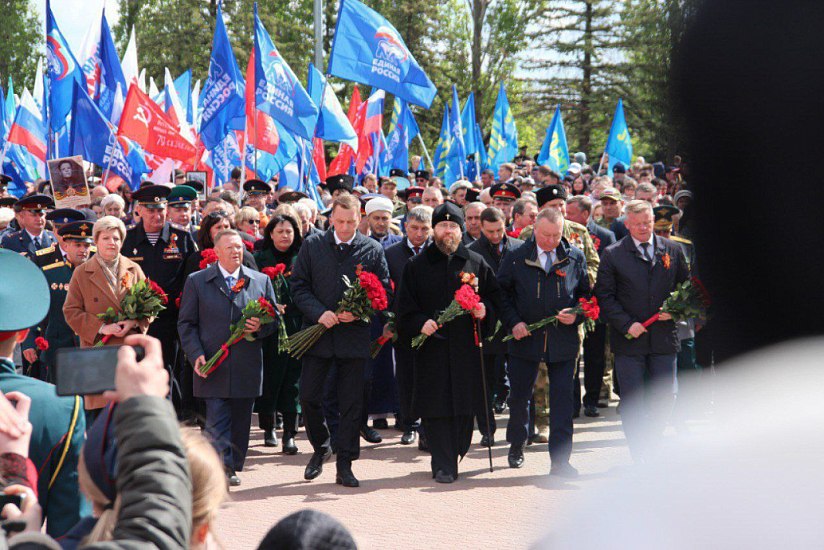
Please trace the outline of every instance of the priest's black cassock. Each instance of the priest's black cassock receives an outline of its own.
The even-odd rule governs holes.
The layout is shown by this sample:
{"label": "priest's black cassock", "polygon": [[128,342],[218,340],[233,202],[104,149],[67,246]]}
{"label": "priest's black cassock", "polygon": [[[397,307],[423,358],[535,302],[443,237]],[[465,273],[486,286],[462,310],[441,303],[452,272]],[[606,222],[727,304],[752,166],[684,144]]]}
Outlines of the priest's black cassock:
{"label": "priest's black cassock", "polygon": [[[422,418],[432,458],[433,477],[440,470],[457,478],[458,459],[466,454],[471,443],[474,415],[484,412],[480,351],[477,347],[472,315],[466,314],[442,326],[415,352],[413,397],[412,402],[413,414]],[[481,256],[460,244],[454,254],[447,256],[433,243],[421,253],[409,261],[405,268],[395,304],[399,336],[407,341],[418,335],[428,319],[437,320],[437,314],[450,304],[456,291],[462,284],[460,278],[462,272],[476,274],[479,282],[479,292],[486,309],[486,316],[481,324],[482,336],[489,336],[496,323],[496,313],[500,311],[502,296],[495,274]]]}

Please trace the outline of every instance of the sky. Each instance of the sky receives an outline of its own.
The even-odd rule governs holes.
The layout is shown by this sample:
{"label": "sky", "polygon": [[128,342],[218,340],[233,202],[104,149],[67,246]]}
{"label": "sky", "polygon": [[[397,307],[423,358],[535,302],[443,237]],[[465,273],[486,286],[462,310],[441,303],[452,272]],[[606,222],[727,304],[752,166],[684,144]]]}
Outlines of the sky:
{"label": "sky", "polygon": [[[92,14],[98,13],[99,9],[105,4],[106,10],[106,16],[110,26],[113,27],[119,19],[118,0],[51,0],[51,7],[59,28],[66,38],[72,51],[76,53],[79,49],[92,19]],[[45,35],[45,24],[46,0],[35,0],[43,31]]]}

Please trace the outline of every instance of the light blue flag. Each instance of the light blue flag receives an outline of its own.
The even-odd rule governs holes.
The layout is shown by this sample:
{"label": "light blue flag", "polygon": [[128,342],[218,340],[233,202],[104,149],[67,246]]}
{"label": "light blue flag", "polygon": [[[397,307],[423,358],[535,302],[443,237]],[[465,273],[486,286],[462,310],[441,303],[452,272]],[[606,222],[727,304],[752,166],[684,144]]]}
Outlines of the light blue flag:
{"label": "light blue flag", "polygon": [[451,136],[450,127],[449,106],[445,105],[441,131],[433,160],[434,166],[434,176],[441,178],[445,177],[447,169],[447,153],[449,149]]}
{"label": "light blue flag", "polygon": [[390,118],[389,129],[390,135],[395,127],[402,111],[402,107],[405,103],[402,99],[397,96],[392,96],[394,97],[393,108],[392,113]]}
{"label": "light blue flag", "polygon": [[341,0],[328,68],[328,74],[382,89],[407,101],[429,109],[438,90],[411,54],[395,27],[377,12],[357,0]]}
{"label": "light blue flag", "polygon": [[623,100],[619,99],[613,119],[609,135],[606,146],[605,153],[609,155],[608,174],[612,178],[614,165],[618,162],[622,162],[627,167],[631,166],[632,154],[632,143],[631,138],[624,114],[623,104]]}
{"label": "light blue flag", "polygon": [[208,76],[201,95],[203,107],[200,130],[201,139],[207,150],[212,150],[219,146],[229,131],[231,120],[243,113],[245,108],[244,87],[244,78],[235,58],[221,13],[220,3],[218,3],[214,36]]}
{"label": "light blue flag", "polygon": [[462,110],[461,115],[462,128],[463,138],[466,155],[476,155],[478,151],[478,143],[475,138],[476,114],[474,96],[474,92],[470,92]]}
{"label": "light blue flag", "polygon": [[569,168],[570,163],[570,159],[567,141],[561,113],[560,106],[557,106],[551,122],[546,132],[545,138],[540,152],[537,161],[539,165],[545,165],[562,176],[565,176]]}
{"label": "light blue flag", "polygon": [[395,102],[402,101],[401,111],[398,121],[386,139],[387,145],[387,159],[386,163],[387,171],[392,168],[402,169],[406,172],[409,168],[409,148],[412,141],[419,133],[419,129],[414,117],[408,105],[397,97]]}
{"label": "light blue flag", "polygon": [[[191,68],[180,75],[174,82],[174,87],[178,95],[178,98],[181,106],[186,115],[186,119],[189,124],[193,124],[194,116],[193,118],[192,85],[192,81],[191,77],[192,73]],[[170,107],[167,103],[166,107],[167,111]]]}
{"label": "light blue flag", "polygon": [[314,136],[329,141],[345,143],[357,151],[358,143],[358,136],[343,110],[331,86],[327,85],[326,79],[314,65],[310,62],[307,87],[312,100],[320,109]]}
{"label": "light blue flag", "polygon": [[285,60],[281,56],[258,17],[257,3],[255,3],[254,17],[255,23],[255,101],[258,109],[265,112],[293,133],[308,140],[312,140],[320,109],[313,101]]}
{"label": "light blue flag", "polygon": [[493,116],[493,122],[489,146],[489,165],[497,173],[500,165],[512,161],[518,153],[518,134],[513,114],[502,82]]}
{"label": "light blue flag", "polygon": [[475,138],[478,145],[478,150],[480,169],[481,171],[485,170],[489,168],[489,164],[487,152],[483,142],[483,137],[480,128],[479,124],[476,123],[475,128]]}

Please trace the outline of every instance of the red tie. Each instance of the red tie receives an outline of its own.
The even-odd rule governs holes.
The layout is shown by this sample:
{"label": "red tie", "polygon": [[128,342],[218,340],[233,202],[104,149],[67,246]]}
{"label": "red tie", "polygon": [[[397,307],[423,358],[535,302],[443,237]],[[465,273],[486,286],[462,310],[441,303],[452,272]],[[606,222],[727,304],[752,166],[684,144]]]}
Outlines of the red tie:
{"label": "red tie", "polygon": [[418,255],[420,251],[420,247],[418,246],[414,246],[413,249],[415,255]]}

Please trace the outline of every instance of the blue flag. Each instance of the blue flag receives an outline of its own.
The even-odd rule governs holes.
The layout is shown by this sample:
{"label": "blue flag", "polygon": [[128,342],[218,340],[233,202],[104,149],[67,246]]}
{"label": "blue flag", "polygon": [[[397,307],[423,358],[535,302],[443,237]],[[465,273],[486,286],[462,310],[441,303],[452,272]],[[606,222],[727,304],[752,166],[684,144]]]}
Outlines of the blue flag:
{"label": "blue flag", "polygon": [[240,147],[237,137],[237,134],[233,131],[229,131],[219,145],[210,151],[215,179],[215,184],[221,186],[231,179],[232,168],[242,166],[242,161]]}
{"label": "blue flag", "polygon": [[386,165],[387,171],[392,168],[397,168],[406,171],[409,169],[409,148],[412,141],[420,133],[417,123],[411,110],[405,101],[395,96],[395,102],[393,110],[399,109],[398,117],[389,134],[386,138],[387,149],[386,150]]}
{"label": "blue flag", "polygon": [[96,89],[94,95],[96,104],[107,119],[117,124],[124,105],[128,89],[120,61],[112,38],[107,20],[104,13],[101,22],[101,32],[99,50],[100,62],[99,67],[100,75],[96,82]]}
{"label": "blue flag", "polygon": [[194,116],[193,118],[192,90],[191,77],[192,71],[189,69],[180,75],[174,82],[174,87],[177,93],[182,108],[186,115],[186,119],[189,124],[193,124]]}
{"label": "blue flag", "polygon": [[325,78],[314,65],[310,62],[308,77],[308,90],[313,101],[320,109],[314,136],[329,141],[346,143],[356,150],[358,145],[358,136],[343,110],[333,90],[328,86]]}
{"label": "blue flag", "polygon": [[411,54],[397,30],[381,15],[357,0],[341,0],[333,42],[329,60],[328,74],[382,89],[412,103],[429,109],[437,92],[436,88]]}
{"label": "blue flag", "polygon": [[483,137],[480,128],[479,124],[475,123],[475,138],[478,145],[478,157],[480,169],[481,171],[485,170],[489,168],[489,163],[486,149],[483,142]]}
{"label": "blue flag", "polygon": [[479,145],[475,138],[476,114],[475,109],[474,92],[471,91],[465,103],[461,114],[462,132],[466,155],[477,155]]}
{"label": "blue flag", "polygon": [[512,161],[518,153],[518,134],[514,118],[504,87],[502,82],[493,116],[493,122],[489,147],[489,162],[493,170],[497,172],[500,165]]}
{"label": "blue flag", "polygon": [[203,109],[200,129],[202,141],[207,150],[212,150],[220,144],[230,129],[230,121],[244,112],[245,103],[244,94],[244,80],[233,53],[220,8],[220,3],[218,3],[215,30],[208,76],[201,95],[203,104]]}
{"label": "blue flag", "polygon": [[560,106],[557,106],[551,122],[546,132],[545,138],[540,152],[537,161],[539,165],[546,165],[552,170],[564,177],[569,169],[570,159],[566,135],[561,114]]}
{"label": "blue flag", "polygon": [[445,184],[450,185],[456,181],[465,177],[465,166],[467,154],[464,142],[464,133],[462,123],[462,117],[456,88],[453,84],[452,105],[450,112],[450,146],[447,154],[448,164]]}
{"label": "blue flag", "polygon": [[605,150],[605,153],[609,155],[608,174],[612,178],[614,165],[618,162],[622,162],[626,167],[630,166],[632,158],[632,143],[631,138],[624,114],[623,104],[623,100],[619,99],[613,119]]}
{"label": "blue flag", "polygon": [[313,101],[285,60],[281,56],[258,17],[257,4],[255,4],[255,101],[258,109],[265,112],[293,133],[308,140],[312,140],[320,109]]}
{"label": "blue flag", "polygon": [[58,27],[50,6],[50,1],[47,0],[46,13],[46,32],[48,71],[50,94],[50,123],[52,130],[56,131],[64,126],[72,105],[73,87],[75,82],[82,85],[86,84],[85,75],[70,49],[67,42]]}
{"label": "blue flag", "polygon": [[434,176],[444,178],[447,168],[447,153],[449,149],[451,136],[450,127],[449,106],[445,104],[445,107],[440,135],[433,161],[434,165]]}

